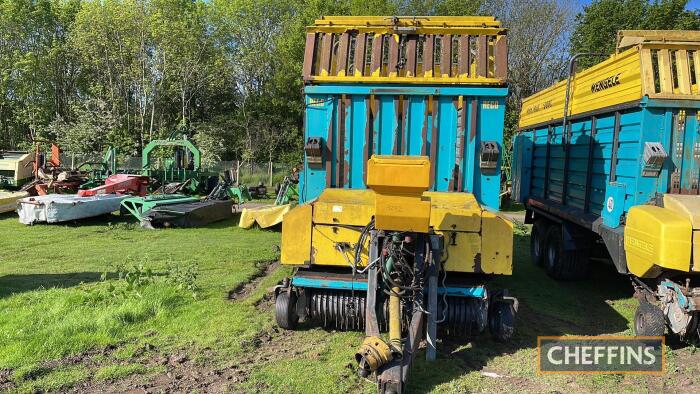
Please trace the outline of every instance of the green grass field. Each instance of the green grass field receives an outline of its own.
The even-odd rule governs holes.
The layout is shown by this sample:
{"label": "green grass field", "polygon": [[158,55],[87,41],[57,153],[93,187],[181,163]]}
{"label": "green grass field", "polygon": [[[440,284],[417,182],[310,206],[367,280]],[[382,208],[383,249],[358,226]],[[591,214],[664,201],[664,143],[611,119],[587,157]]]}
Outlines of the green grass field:
{"label": "green grass field", "polygon": [[[282,332],[274,326],[270,288],[292,271],[276,264],[280,234],[274,231],[240,230],[233,220],[198,229],[144,230],[115,216],[64,226],[44,225],[22,226],[12,214],[0,216],[0,391],[17,392],[119,392],[131,390],[190,392],[283,392],[287,393],[374,392],[374,384],[355,375],[352,355],[362,339],[361,333],[330,332],[305,325],[296,332]],[[673,344],[668,348],[668,374],[662,377],[626,376],[536,376],[536,335],[585,334],[631,334],[630,322],[636,306],[629,283],[606,266],[597,266],[591,280],[575,283],[553,282],[539,269],[529,264],[527,230],[521,226],[516,233],[515,276],[496,280],[492,285],[506,287],[522,301],[514,342],[500,345],[485,334],[472,341],[446,340],[440,344],[438,362],[426,363],[421,352],[410,379],[410,392],[575,391],[579,392],[696,391],[700,385],[700,357],[693,346]]]}

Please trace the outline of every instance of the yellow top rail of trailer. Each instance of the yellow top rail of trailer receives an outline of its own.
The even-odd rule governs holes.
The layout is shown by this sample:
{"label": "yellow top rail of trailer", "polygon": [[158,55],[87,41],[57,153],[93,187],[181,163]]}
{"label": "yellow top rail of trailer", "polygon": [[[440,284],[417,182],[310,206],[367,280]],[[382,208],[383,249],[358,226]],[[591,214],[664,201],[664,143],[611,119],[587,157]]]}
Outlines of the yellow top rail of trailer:
{"label": "yellow top rail of trailer", "polygon": [[[639,101],[645,96],[653,99],[700,100],[700,31],[625,30],[618,33],[617,51],[606,60],[594,66],[577,73],[571,78],[570,95],[567,116],[572,116]],[[567,81],[564,80],[523,100],[519,125],[521,129],[554,121],[564,117]]]}
{"label": "yellow top rail of trailer", "polygon": [[477,16],[459,17],[437,17],[427,16],[405,17],[349,17],[326,17],[316,20],[314,25],[307,27],[306,48],[302,75],[306,83],[379,83],[464,84],[503,85],[507,77],[507,42],[506,31],[494,17]]}

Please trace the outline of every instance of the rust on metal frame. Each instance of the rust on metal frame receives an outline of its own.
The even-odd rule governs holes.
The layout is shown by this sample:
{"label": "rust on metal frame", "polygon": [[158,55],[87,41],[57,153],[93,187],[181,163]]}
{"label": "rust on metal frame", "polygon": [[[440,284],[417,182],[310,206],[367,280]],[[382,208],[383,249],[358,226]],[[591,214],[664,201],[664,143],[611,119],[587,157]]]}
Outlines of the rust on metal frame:
{"label": "rust on metal frame", "polygon": [[425,77],[434,77],[434,53],[435,35],[426,35],[425,38],[423,53],[423,72]]}
{"label": "rust on metal frame", "polygon": [[470,142],[474,141],[477,131],[477,115],[478,105],[477,98],[474,96],[471,100],[470,117]]}
{"label": "rust on metal frame", "polygon": [[333,146],[334,142],[333,123],[329,121],[327,136],[328,134],[327,143],[327,152],[328,156],[326,160],[326,187],[333,187],[332,180],[335,174],[335,169],[333,165]]}
{"label": "rust on metal frame", "polygon": [[441,37],[441,45],[440,68],[440,72],[442,77],[448,77],[453,76],[452,73],[452,35],[446,34]]}
{"label": "rust on metal frame", "polygon": [[355,47],[354,61],[354,65],[353,76],[360,76],[364,75],[366,59],[366,47],[367,35],[364,33],[360,33],[356,36]]}
{"label": "rust on metal frame", "polygon": [[336,75],[348,75],[347,67],[348,69],[348,57],[350,38],[350,33],[345,33],[341,35],[339,40],[338,55],[336,66]]}
{"label": "rust on metal frame", "polygon": [[[347,159],[350,158],[349,149],[353,148],[352,147],[352,133],[348,137],[348,144],[349,148],[342,151],[344,152],[343,159],[343,186],[350,184],[350,176],[349,174],[351,166]],[[343,109],[344,113],[343,118],[343,134],[345,139],[345,123],[348,118],[351,107],[351,103],[349,98],[345,95],[343,95],[343,103],[344,101]]]}
{"label": "rust on metal frame", "polygon": [[406,64],[405,62],[406,76],[409,77],[415,77],[417,68],[417,41],[418,37],[415,35],[410,35],[407,37],[406,48]]}
{"label": "rust on metal frame", "polygon": [[487,36],[483,35],[479,35],[477,39],[477,76],[482,77],[488,77],[488,43]]}
{"label": "rust on metal frame", "polygon": [[458,122],[456,143],[455,150],[455,162],[454,177],[455,189],[451,185],[450,189],[458,192],[462,192],[463,181],[461,178],[462,171],[461,169],[464,157],[465,143],[466,118],[465,111],[465,101],[464,96],[460,96],[453,101],[456,108]]}
{"label": "rust on metal frame", "polygon": [[470,35],[463,35],[459,37],[458,56],[458,74],[461,75],[468,76],[470,72],[471,59],[470,48]]}
{"label": "rust on metal frame", "polygon": [[304,60],[302,74],[303,78],[305,81],[310,79],[313,72],[314,56],[316,48],[315,49],[316,39],[316,34],[312,33],[306,33],[306,42],[304,56]]}
{"label": "rust on metal frame", "polygon": [[331,64],[332,46],[333,36],[332,32],[331,33],[323,34],[322,43],[322,47],[321,60],[319,74],[324,74],[322,73],[330,74],[331,68],[330,66]]}
{"label": "rust on metal frame", "polygon": [[[504,84],[507,73],[507,40],[506,31],[494,17],[426,17],[420,20],[408,17],[389,18],[359,17],[327,17],[315,21],[315,25],[307,27],[307,46],[304,59],[303,74],[306,82],[346,82],[447,83]],[[367,57],[368,36],[372,36],[371,61]],[[472,39],[476,39],[477,53],[472,55]],[[353,70],[346,70],[352,56],[355,66]],[[435,59],[441,58],[439,71]],[[418,47],[421,42],[423,46],[419,57]],[[472,61],[477,66],[472,70]],[[437,43],[438,38],[443,45]]]}
{"label": "rust on metal frame", "polygon": [[392,35],[393,36],[389,36],[389,48],[388,65],[388,69],[387,76],[400,76],[400,71],[398,67],[399,63],[399,43],[396,37]]}
{"label": "rust on metal frame", "polygon": [[345,169],[346,165],[345,157],[346,157],[345,147],[346,141],[345,131],[346,103],[346,95],[343,94],[339,100],[337,116],[338,142],[337,154],[338,178],[337,187],[343,187],[347,180],[345,179],[346,171]]}
{"label": "rust on metal frame", "polygon": [[363,179],[366,179],[367,173],[367,163],[372,154],[373,149],[372,148],[373,141],[372,140],[372,131],[374,119],[373,112],[373,107],[374,97],[375,96],[371,95],[365,98],[366,117],[365,118],[365,134],[363,152]]}
{"label": "rust on metal frame", "polygon": [[[438,110],[439,100],[431,96],[432,110],[431,140],[430,147],[430,163],[437,163],[438,143]],[[434,187],[435,175],[437,168],[431,167],[430,181],[431,189]]]}
{"label": "rust on metal frame", "polygon": [[507,41],[507,35],[497,36],[494,48],[494,56],[495,60],[494,69],[494,77],[505,80],[507,79],[508,50]]}
{"label": "rust on metal frame", "polygon": [[376,73],[381,73],[383,41],[383,36],[379,35],[375,35],[372,41],[372,55],[370,67],[370,76],[372,76]]}
{"label": "rust on metal frame", "polygon": [[378,95],[373,95],[374,98],[373,103],[373,113],[372,136],[372,152],[377,154],[381,154],[380,147],[380,138],[379,134],[381,126],[380,114],[381,108],[381,100]]}
{"label": "rust on metal frame", "polygon": [[422,145],[421,146],[421,155],[426,157],[427,153],[427,145],[428,127],[429,119],[431,112],[431,104],[432,96],[426,96],[424,101],[425,105],[423,122],[423,126],[421,130]]}
{"label": "rust on metal frame", "polygon": [[401,120],[402,116],[401,117],[402,96],[394,96],[393,101],[394,105],[395,123],[395,127],[393,131],[394,136],[393,141],[392,152],[395,156],[400,154],[400,141],[399,137],[401,132],[402,124]]}
{"label": "rust on metal frame", "polygon": [[408,146],[408,133],[409,129],[408,124],[408,107],[410,96],[402,96],[401,123],[402,123],[401,138],[401,142],[402,148],[400,153],[405,155],[409,155]]}

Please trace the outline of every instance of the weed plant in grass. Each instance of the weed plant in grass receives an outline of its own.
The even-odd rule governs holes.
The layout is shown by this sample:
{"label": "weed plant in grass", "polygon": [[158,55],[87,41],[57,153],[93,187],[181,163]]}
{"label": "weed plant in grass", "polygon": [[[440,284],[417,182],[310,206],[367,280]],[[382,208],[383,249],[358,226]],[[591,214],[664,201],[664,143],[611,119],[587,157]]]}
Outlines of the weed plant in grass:
{"label": "weed plant in grass", "polygon": [[[241,350],[241,344],[270,323],[269,317],[259,314],[252,302],[231,302],[226,300],[227,292],[261,273],[260,262],[276,260],[278,255],[279,232],[239,229],[233,220],[198,229],[144,230],[115,216],[63,226],[48,225],[20,226],[15,215],[2,215],[0,219],[0,360],[0,368],[16,371],[37,369],[38,373],[16,379],[27,387],[34,387],[49,374],[57,374],[71,380],[82,374],[56,367],[44,369],[38,367],[48,362],[115,346],[136,348],[146,342],[163,352],[184,348],[196,353],[197,349],[215,348],[220,359],[231,358]],[[97,377],[121,372],[105,370]],[[53,379],[46,388],[61,386]]]}

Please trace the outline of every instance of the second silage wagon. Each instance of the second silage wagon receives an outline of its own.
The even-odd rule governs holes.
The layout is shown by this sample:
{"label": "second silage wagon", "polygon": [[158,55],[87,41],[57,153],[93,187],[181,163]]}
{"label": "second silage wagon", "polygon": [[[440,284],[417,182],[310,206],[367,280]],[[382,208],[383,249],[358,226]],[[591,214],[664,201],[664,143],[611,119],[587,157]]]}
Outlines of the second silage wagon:
{"label": "second silage wagon", "polygon": [[531,254],[533,262],[543,265],[550,275],[559,279],[582,278],[590,268],[590,252],[600,245],[608,253],[618,272],[630,276],[640,302],[635,318],[636,333],[644,335],[662,335],[667,325],[670,331],[682,336],[697,335],[698,310],[700,306],[700,97],[700,31],[623,31],[619,34],[617,52],[608,59],[524,100],[514,148],[514,197],[527,207],[526,223],[532,223]]}

